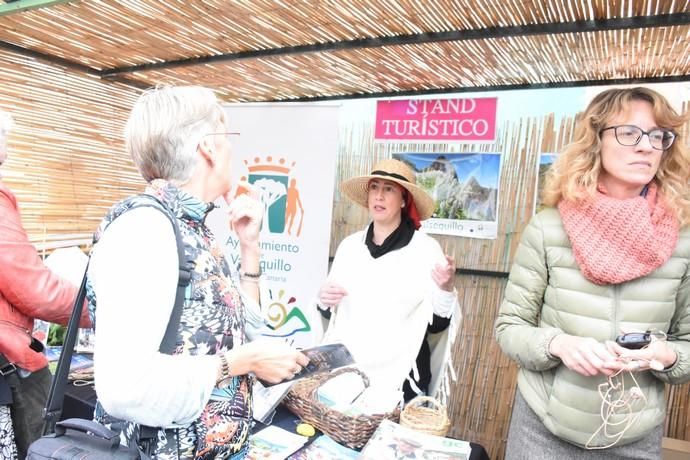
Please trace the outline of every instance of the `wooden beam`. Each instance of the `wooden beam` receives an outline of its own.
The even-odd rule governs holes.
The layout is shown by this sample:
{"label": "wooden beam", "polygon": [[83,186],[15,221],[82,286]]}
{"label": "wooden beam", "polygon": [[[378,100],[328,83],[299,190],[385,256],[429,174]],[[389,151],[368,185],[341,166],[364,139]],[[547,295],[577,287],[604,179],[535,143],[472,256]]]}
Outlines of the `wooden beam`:
{"label": "wooden beam", "polygon": [[455,93],[478,92],[484,92],[539,89],[566,88],[613,85],[623,85],[680,82],[690,82],[690,74],[684,75],[673,75],[658,77],[626,78],[617,78],[594,80],[584,80],[529,83],[481,86],[447,87],[430,89],[364,93],[353,93],[331,96],[323,96],[276,99],[270,99],[251,102],[310,102],[355,99],[384,98]]}
{"label": "wooden beam", "polygon": [[62,67],[87,74],[98,76],[102,79],[100,80],[122,83],[138,89],[149,89],[152,85],[138,80],[129,76],[114,76],[105,78],[100,76],[100,72],[97,70],[79,63],[56,56],[25,48],[4,41],[0,41],[0,50],[5,50]]}
{"label": "wooden beam", "polygon": [[98,71],[87,66],[57,56],[26,48],[4,41],[0,41],[0,49],[2,49],[29,57],[65,67],[74,70],[90,74],[98,75]]}
{"label": "wooden beam", "polygon": [[674,13],[668,14],[558,23],[531,24],[527,25],[455,30],[440,32],[433,32],[322,43],[247,51],[135,65],[101,70],[99,75],[106,77],[137,72],[242,60],[314,53],[332,52],[336,51],[417,44],[526,36],[592,32],[659,27],[666,27],[690,24],[690,13]]}
{"label": "wooden beam", "polygon": [[35,9],[43,8],[65,3],[73,2],[75,0],[21,0],[17,1],[6,2],[0,5],[0,16],[4,16]]}

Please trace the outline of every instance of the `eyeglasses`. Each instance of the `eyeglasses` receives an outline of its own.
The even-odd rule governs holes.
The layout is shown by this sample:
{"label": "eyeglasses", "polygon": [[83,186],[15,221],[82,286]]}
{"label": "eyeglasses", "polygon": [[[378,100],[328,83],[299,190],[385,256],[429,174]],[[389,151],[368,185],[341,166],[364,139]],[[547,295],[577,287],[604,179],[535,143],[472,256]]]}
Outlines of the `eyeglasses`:
{"label": "eyeglasses", "polygon": [[671,130],[656,128],[646,132],[640,128],[634,125],[617,125],[604,128],[600,130],[600,134],[607,130],[613,129],[615,134],[615,138],[620,145],[627,146],[633,146],[639,144],[643,135],[647,135],[651,146],[657,150],[666,150],[671,147],[677,135]]}
{"label": "eyeglasses", "polygon": [[241,134],[238,132],[217,132],[215,133],[210,133],[206,134],[206,136],[225,135],[223,136],[229,137],[234,136],[238,136]]}

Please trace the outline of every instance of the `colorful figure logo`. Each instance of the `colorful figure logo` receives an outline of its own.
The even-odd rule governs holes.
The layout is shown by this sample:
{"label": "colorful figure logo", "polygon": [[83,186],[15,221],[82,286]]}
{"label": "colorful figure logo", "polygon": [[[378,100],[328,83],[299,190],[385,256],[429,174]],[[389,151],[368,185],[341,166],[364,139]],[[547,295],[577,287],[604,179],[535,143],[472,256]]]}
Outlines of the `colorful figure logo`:
{"label": "colorful figure logo", "polygon": [[288,234],[291,235],[295,217],[297,213],[297,208],[299,205],[300,217],[297,229],[296,236],[300,236],[301,232],[304,214],[304,209],[296,185],[296,179],[290,179],[290,185],[287,191],[287,204],[285,218],[286,223],[288,226]]}
{"label": "colorful figure logo", "polygon": [[[252,164],[245,160],[249,173],[248,182],[258,188],[265,208],[264,220],[270,233],[284,233],[287,225],[287,234],[292,235],[294,222],[299,210],[299,219],[295,235],[300,237],[304,215],[304,210],[297,187],[297,180],[290,177],[290,172],[295,162],[287,167],[285,158],[280,158],[276,164],[271,156],[267,156],[263,163],[259,157],[255,157]],[[237,193],[242,193],[239,189]]]}
{"label": "colorful figure logo", "polygon": [[311,331],[311,327],[303,312],[296,306],[292,306],[296,301],[296,297],[290,297],[286,304],[281,301],[286,292],[282,289],[278,290],[278,297],[274,299],[274,294],[273,290],[269,289],[269,294],[270,302],[268,309],[267,316],[269,321],[268,328],[276,333],[272,334],[267,333],[263,335],[274,337],[288,337],[300,332],[307,332]]}

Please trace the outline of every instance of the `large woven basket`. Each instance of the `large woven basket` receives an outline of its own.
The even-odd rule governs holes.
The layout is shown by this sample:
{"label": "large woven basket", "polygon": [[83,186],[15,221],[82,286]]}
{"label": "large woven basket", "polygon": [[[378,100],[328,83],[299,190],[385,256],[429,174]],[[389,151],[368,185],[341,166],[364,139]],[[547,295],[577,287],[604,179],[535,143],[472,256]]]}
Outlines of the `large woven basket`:
{"label": "large woven basket", "polygon": [[400,415],[400,424],[420,432],[444,437],[447,433],[450,425],[450,421],[447,415],[446,407],[434,398],[425,396],[417,396],[406,405]]}
{"label": "large woven basket", "polygon": [[318,388],[327,381],[341,374],[348,372],[356,372],[362,379],[366,388],[370,382],[364,373],[355,368],[342,368],[330,373],[325,373],[301,380],[294,384],[290,391],[283,401],[287,408],[297,415],[303,420],[309,423],[338,442],[348,447],[357,449],[364,446],[384,418],[395,422],[399,420],[400,411],[398,407],[392,412],[384,414],[350,416],[334,410],[319,401],[317,393]]}

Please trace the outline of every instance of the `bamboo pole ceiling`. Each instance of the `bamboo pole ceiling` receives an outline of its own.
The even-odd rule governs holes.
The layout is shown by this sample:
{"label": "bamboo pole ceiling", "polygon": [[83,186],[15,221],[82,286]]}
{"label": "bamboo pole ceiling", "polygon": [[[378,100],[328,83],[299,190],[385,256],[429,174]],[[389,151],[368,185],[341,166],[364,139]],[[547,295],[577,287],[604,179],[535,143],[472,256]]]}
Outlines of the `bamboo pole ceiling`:
{"label": "bamboo pole ceiling", "polygon": [[690,0],[546,0],[396,0],[235,0],[231,1],[147,0],[112,1],[98,0],[74,0],[0,16],[0,47],[66,65],[101,78],[128,82],[141,88],[162,83],[201,84],[215,88],[227,101],[258,101],[401,94],[486,88],[551,86],[633,81],[676,81],[690,79]]}

